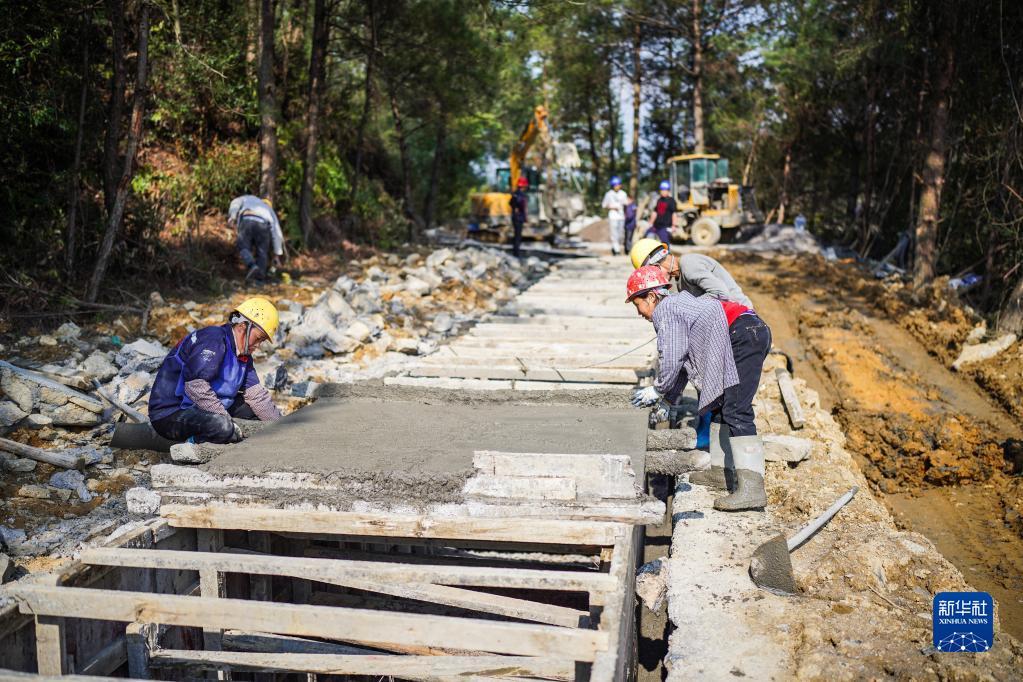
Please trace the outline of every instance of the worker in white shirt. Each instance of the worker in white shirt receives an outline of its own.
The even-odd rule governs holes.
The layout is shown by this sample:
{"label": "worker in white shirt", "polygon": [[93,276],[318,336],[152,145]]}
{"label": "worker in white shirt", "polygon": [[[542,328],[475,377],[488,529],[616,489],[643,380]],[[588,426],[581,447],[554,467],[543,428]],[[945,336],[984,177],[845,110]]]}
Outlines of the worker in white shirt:
{"label": "worker in white shirt", "polygon": [[280,224],[270,199],[249,195],[236,197],[230,204],[228,214],[228,223],[237,228],[237,244],[240,255],[247,269],[246,279],[258,284],[265,283],[267,279],[271,249],[275,266],[283,251],[283,236]]}
{"label": "worker in white shirt", "polygon": [[625,207],[629,200],[627,193],[622,188],[621,178],[613,175],[610,180],[610,188],[605,194],[602,201],[602,206],[607,212],[612,253],[616,255],[623,251],[625,238],[624,226],[625,222]]}

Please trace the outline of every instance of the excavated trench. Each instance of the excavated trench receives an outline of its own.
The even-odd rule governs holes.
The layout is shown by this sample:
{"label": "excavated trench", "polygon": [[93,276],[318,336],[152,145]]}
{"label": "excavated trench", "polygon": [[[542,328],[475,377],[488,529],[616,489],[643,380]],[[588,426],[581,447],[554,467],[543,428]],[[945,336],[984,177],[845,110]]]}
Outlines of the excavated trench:
{"label": "excavated trench", "polygon": [[[861,470],[902,527],[923,534],[980,590],[991,592],[999,603],[1002,628],[1020,638],[1023,634],[1023,482],[1012,459],[1013,443],[1022,436],[1018,422],[970,379],[951,371],[911,333],[879,311],[871,288],[859,290],[848,272],[832,273],[832,267],[810,257],[753,258],[733,253],[720,255],[736,278],[741,281],[774,331],[776,345],[792,355],[798,375],[820,393],[822,405],[830,409],[848,437],[847,447],[855,456]],[[932,323],[937,337],[941,327]]]}

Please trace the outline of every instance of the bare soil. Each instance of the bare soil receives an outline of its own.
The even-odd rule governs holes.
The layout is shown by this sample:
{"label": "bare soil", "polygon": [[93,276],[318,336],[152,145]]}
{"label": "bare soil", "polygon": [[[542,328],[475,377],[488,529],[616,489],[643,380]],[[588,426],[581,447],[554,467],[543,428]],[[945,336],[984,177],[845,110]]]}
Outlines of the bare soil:
{"label": "bare soil", "polygon": [[901,526],[927,536],[976,588],[991,592],[999,603],[1002,627],[1017,637],[1023,637],[1023,485],[1020,475],[1019,449],[1023,360],[1017,347],[959,374],[949,368],[976,320],[939,285],[915,299],[899,284],[880,282],[854,265],[830,263],[816,256],[755,256],[723,251],[719,257],[742,284],[774,331],[775,345],[792,356],[796,375],[820,393],[822,405],[830,409],[847,436],[847,449]]}

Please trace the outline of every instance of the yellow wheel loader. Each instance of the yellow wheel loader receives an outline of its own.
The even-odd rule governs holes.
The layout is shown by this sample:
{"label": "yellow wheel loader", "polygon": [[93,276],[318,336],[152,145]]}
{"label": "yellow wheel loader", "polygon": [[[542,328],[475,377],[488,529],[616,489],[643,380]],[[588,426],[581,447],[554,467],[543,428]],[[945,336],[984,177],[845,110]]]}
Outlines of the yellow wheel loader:
{"label": "yellow wheel loader", "polygon": [[720,242],[724,230],[734,230],[749,225],[760,225],[764,220],[756,204],[753,187],[733,183],[729,178],[728,160],[716,154],[690,154],[672,157],[667,160],[672,193],[679,203],[679,227],[675,232],[675,237],[680,240],[690,239],[695,245],[710,246]]}

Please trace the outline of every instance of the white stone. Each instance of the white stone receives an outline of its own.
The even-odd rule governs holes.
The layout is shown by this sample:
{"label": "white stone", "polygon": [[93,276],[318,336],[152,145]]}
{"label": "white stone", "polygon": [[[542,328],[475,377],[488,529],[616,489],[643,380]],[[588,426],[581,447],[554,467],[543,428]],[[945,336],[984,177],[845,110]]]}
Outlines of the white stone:
{"label": "white stone", "polygon": [[322,343],[324,348],[334,354],[342,354],[349,353],[357,349],[362,344],[359,340],[350,336],[338,329],[332,329]]}
{"label": "white stone", "polygon": [[89,379],[96,379],[101,382],[105,382],[117,374],[119,369],[111,362],[106,353],[99,351],[95,351],[83,362],[80,369]]}
{"label": "white stone", "polygon": [[360,320],[354,320],[345,331],[345,335],[362,342],[368,341],[372,334],[372,330],[368,325]]}
{"label": "white stone", "polygon": [[450,258],[452,257],[453,253],[449,248],[442,248],[431,253],[426,259],[426,266],[430,268],[437,268]]}
{"label": "white stone", "polygon": [[17,496],[39,499],[50,499],[50,491],[46,486],[37,484],[28,484],[20,487],[17,492]]}
{"label": "white stone", "polygon": [[78,338],[81,332],[81,328],[73,322],[67,322],[59,326],[53,335],[60,340],[65,341]]}
{"label": "white stone", "polygon": [[34,471],[37,465],[37,461],[27,458],[10,457],[2,462],[2,468],[12,473],[28,473]]}
{"label": "white stone", "polygon": [[329,289],[323,293],[317,303],[317,307],[321,307],[327,310],[333,318],[347,320],[355,317],[356,313],[352,307],[346,300],[343,294],[333,289]]}
{"label": "white stone", "polygon": [[409,355],[417,355],[419,352],[419,340],[413,337],[402,337],[395,340],[393,347],[395,351]]}
{"label": "white stone", "polygon": [[53,419],[45,415],[36,413],[34,414],[28,415],[26,421],[29,426],[33,428],[41,428],[53,425]]}
{"label": "white stone", "polygon": [[148,516],[157,514],[159,511],[161,499],[158,492],[142,487],[134,487],[125,492],[126,505],[129,513]]}
{"label": "white stone", "polygon": [[959,356],[952,365],[953,369],[958,370],[964,366],[970,364],[993,358],[1014,344],[1017,338],[1015,334],[1010,333],[1002,336],[996,340],[985,343],[964,346]]}
{"label": "white stone", "polygon": [[0,402],[0,427],[9,427],[13,425],[26,417],[28,414],[12,401],[4,400]]}
{"label": "white stone", "polygon": [[453,328],[454,324],[453,318],[449,313],[441,312],[435,317],[431,326],[432,330],[438,333],[447,333]]}
{"label": "white stone", "polygon": [[42,346],[56,346],[58,343],[57,339],[52,336],[48,335],[43,335],[38,338],[38,344]]}
{"label": "white stone", "polygon": [[987,323],[983,321],[972,330],[971,330],[964,343],[971,345],[980,343],[987,334]]}
{"label": "white stone", "polygon": [[138,371],[131,374],[118,384],[117,389],[117,396],[120,401],[129,404],[134,403],[144,393],[149,390],[152,379],[152,375],[144,371]]}
{"label": "white stone", "polygon": [[422,296],[429,294],[432,289],[431,285],[421,278],[414,276],[408,276],[404,282],[404,290],[413,295]]}

